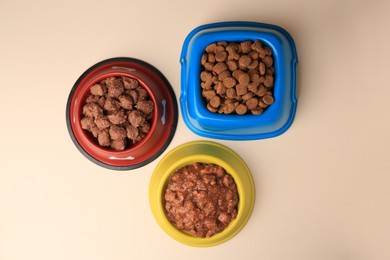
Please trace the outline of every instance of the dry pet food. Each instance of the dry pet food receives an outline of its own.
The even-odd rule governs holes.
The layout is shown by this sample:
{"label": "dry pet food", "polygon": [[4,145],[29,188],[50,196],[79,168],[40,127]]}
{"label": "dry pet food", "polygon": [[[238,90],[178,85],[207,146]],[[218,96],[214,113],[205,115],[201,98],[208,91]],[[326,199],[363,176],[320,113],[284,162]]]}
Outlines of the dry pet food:
{"label": "dry pet food", "polygon": [[169,220],[177,229],[189,232],[195,236],[203,238],[212,236],[224,230],[237,216],[237,206],[239,199],[237,188],[233,178],[221,167],[215,164],[197,163],[193,163],[177,170],[172,176],[164,195],[166,215]]}
{"label": "dry pet food", "polygon": [[90,132],[97,140],[100,146],[106,147],[110,147],[115,150],[123,150],[130,145],[138,142],[149,132],[151,125],[151,121],[154,109],[154,103],[150,98],[146,90],[139,84],[138,80],[128,77],[123,76],[121,77],[109,77],[92,86],[90,89],[91,94],[87,98],[82,112],[84,116],[81,120],[81,127]]}
{"label": "dry pet food", "polygon": [[202,95],[207,105],[208,111],[228,114],[235,113],[240,115],[250,113],[258,115],[262,113],[270,105],[274,102],[273,90],[274,82],[274,71],[272,50],[263,44],[258,40],[254,41],[232,42],[229,43],[224,41],[210,44],[206,48],[201,60],[202,69],[200,74],[202,91]]}

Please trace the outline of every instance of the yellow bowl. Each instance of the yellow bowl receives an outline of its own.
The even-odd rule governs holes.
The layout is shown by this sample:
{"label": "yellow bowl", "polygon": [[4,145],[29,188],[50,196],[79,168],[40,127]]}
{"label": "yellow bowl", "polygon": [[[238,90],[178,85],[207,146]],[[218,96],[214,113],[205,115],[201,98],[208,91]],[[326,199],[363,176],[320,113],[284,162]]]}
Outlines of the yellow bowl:
{"label": "yellow bowl", "polygon": [[[246,224],[252,212],[254,205],[255,192],[253,180],[250,172],[244,161],[233,151],[227,147],[217,143],[208,141],[194,141],[180,145],[168,153],[158,164],[155,169],[151,178],[149,189],[149,201],[151,210],[157,222],[164,231],[174,239],[186,245],[198,247],[205,247],[214,246],[225,242],[235,236]],[[236,219],[232,221],[226,229],[219,233],[209,238],[201,238],[195,237],[188,233],[180,231],[173,226],[166,217],[163,204],[163,195],[172,174],[178,169],[184,166],[195,162],[212,163],[216,164],[222,167],[232,176],[236,183],[239,195],[238,212]]]}

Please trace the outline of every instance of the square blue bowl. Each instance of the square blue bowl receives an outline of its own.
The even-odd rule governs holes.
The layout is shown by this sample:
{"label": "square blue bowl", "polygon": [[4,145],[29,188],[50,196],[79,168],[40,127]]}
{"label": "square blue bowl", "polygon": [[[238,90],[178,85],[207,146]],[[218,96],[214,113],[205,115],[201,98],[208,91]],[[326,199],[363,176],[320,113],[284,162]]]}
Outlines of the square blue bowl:
{"label": "square blue bowl", "polygon": [[[187,36],[184,42],[180,58],[181,66],[181,84],[180,105],[184,122],[191,131],[200,136],[211,138],[227,140],[253,140],[274,137],[284,133],[291,125],[294,119],[297,104],[296,91],[296,67],[298,59],[294,42],[289,33],[282,28],[275,25],[251,22],[223,22],[204,25],[196,28]],[[237,42],[259,40],[273,51],[275,75],[274,82],[274,95],[275,101],[260,115],[244,114],[246,115],[212,113],[206,107],[201,94],[201,82],[200,78],[201,68],[201,57],[208,45],[217,41]]]}

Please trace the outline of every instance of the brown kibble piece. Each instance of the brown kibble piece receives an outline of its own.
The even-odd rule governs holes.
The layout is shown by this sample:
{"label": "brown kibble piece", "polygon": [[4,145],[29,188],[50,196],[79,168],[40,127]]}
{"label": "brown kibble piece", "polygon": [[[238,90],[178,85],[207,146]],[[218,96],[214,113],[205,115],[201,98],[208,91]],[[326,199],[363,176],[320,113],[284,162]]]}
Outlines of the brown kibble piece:
{"label": "brown kibble piece", "polygon": [[207,90],[209,90],[213,88],[211,87],[213,83],[212,80],[208,80],[210,81],[201,82],[201,85],[202,89]]}
{"label": "brown kibble piece", "polygon": [[213,107],[213,106],[210,105],[210,103],[207,103],[207,108],[209,111],[214,113],[218,111],[218,109]]}
{"label": "brown kibble piece", "polygon": [[251,45],[251,41],[245,41],[240,43],[241,48],[241,52],[244,54],[246,54],[250,52],[252,50]]}
{"label": "brown kibble piece", "polygon": [[266,67],[269,68],[273,65],[273,58],[271,56],[268,56],[264,57],[263,61]]}
{"label": "brown kibble piece", "polygon": [[218,62],[222,62],[226,60],[228,55],[228,53],[224,50],[216,52],[215,56],[215,60]]}
{"label": "brown kibble piece", "polygon": [[205,64],[207,61],[208,56],[206,53],[202,55],[201,60],[201,65],[205,65]]}
{"label": "brown kibble piece", "polygon": [[259,65],[259,69],[260,75],[263,75],[261,76],[265,75],[266,68],[264,63],[262,62],[260,62]]}
{"label": "brown kibble piece", "polygon": [[231,76],[231,72],[228,70],[226,70],[222,72],[218,75],[218,81],[222,81],[226,78]]}
{"label": "brown kibble piece", "polygon": [[260,48],[262,48],[262,44],[259,40],[255,40],[251,45],[252,50],[254,50],[258,52],[259,52]]}
{"label": "brown kibble piece", "polygon": [[223,81],[223,85],[227,88],[231,88],[235,86],[236,84],[236,80],[232,77],[226,77]]}
{"label": "brown kibble piece", "polygon": [[213,70],[214,64],[209,62],[206,62],[204,65],[205,69],[208,71],[212,71]]}
{"label": "brown kibble piece", "polygon": [[246,55],[242,55],[239,59],[239,66],[246,68],[247,67],[252,63],[252,60],[250,56]]}
{"label": "brown kibble piece", "polygon": [[229,103],[224,104],[223,109],[222,113],[223,112],[225,114],[230,114],[234,112],[235,111],[235,107],[234,103],[231,102]]}
{"label": "brown kibble piece", "polygon": [[213,76],[211,72],[206,71],[202,71],[200,75],[201,80],[203,81],[207,81],[211,80]]}
{"label": "brown kibble piece", "polygon": [[251,64],[246,67],[249,69],[257,69],[257,68],[259,64],[260,63],[256,60],[252,60]]}
{"label": "brown kibble piece", "polygon": [[256,51],[251,51],[250,50],[249,55],[252,59],[253,60],[258,60],[259,56],[258,52]]}
{"label": "brown kibble piece", "polygon": [[272,51],[269,47],[265,46],[265,48],[264,48],[266,52],[266,55],[271,56],[272,55]]}
{"label": "brown kibble piece", "polygon": [[238,69],[232,72],[232,76],[237,80],[238,80],[239,76],[245,73],[246,72],[241,71],[243,70]]}
{"label": "brown kibble piece", "polygon": [[216,61],[214,53],[208,53],[208,57],[207,61],[210,63],[215,63]]}
{"label": "brown kibble piece", "polygon": [[247,85],[249,91],[253,93],[256,93],[258,89],[258,85],[252,82],[253,83],[249,83],[248,86]]}
{"label": "brown kibble piece", "polygon": [[264,109],[268,107],[268,105],[264,103],[262,99],[259,99],[258,107],[259,105],[259,107]]}
{"label": "brown kibble piece", "polygon": [[206,47],[206,52],[209,53],[214,53],[216,46],[217,46],[216,43],[213,43],[211,44]]}
{"label": "brown kibble piece", "polygon": [[250,78],[249,74],[245,73],[242,73],[240,76],[239,74],[238,81],[241,85],[246,86],[250,83]]}
{"label": "brown kibble piece", "polygon": [[225,47],[229,44],[225,41],[220,41],[216,43],[218,44],[216,45]]}
{"label": "brown kibble piece", "polygon": [[217,108],[220,106],[221,102],[221,100],[219,96],[215,96],[211,98],[209,103],[212,107]]}
{"label": "brown kibble piece", "polygon": [[253,92],[247,92],[246,94],[242,95],[242,100],[245,101],[249,100],[251,98],[255,95]]}
{"label": "brown kibble piece", "polygon": [[215,54],[218,52],[224,51],[226,49],[224,48],[226,47],[217,45],[215,48],[214,53]]}
{"label": "brown kibble piece", "polygon": [[213,71],[217,74],[219,74],[227,69],[227,68],[226,64],[222,62],[218,62],[213,68]]}
{"label": "brown kibble piece", "polygon": [[239,84],[237,84],[236,87],[236,94],[239,96],[241,96],[247,93],[248,91],[248,90],[247,86]]}
{"label": "brown kibble piece", "polygon": [[266,86],[268,88],[273,87],[274,82],[273,81],[273,76],[269,75],[266,75],[264,83],[263,82],[264,86]]}
{"label": "brown kibble piece", "polygon": [[236,95],[236,91],[235,88],[228,88],[226,91],[226,96],[229,98],[234,98],[238,95]]}
{"label": "brown kibble piece", "polygon": [[222,82],[219,82],[215,84],[215,88],[214,88],[217,94],[222,96],[225,95],[226,91],[226,87],[224,86]]}
{"label": "brown kibble piece", "polygon": [[202,93],[203,97],[204,97],[208,100],[209,100],[216,95],[215,90],[204,90]]}
{"label": "brown kibble piece", "polygon": [[273,75],[274,73],[274,67],[272,66],[266,69],[266,74]]}
{"label": "brown kibble piece", "polygon": [[260,84],[256,93],[259,97],[261,97],[265,95],[267,91],[267,88],[262,84]]}
{"label": "brown kibble piece", "polygon": [[238,60],[240,57],[241,56],[237,53],[238,49],[237,44],[231,44],[233,45],[228,45],[226,48],[227,53],[228,51],[228,60]]}
{"label": "brown kibble piece", "polygon": [[227,65],[229,71],[234,71],[238,69],[238,65],[237,61],[234,60],[230,60],[226,62],[226,66]]}
{"label": "brown kibble piece", "polygon": [[226,114],[230,114],[234,112],[235,106],[232,100],[228,99],[230,100],[226,100],[224,104],[221,107],[221,111],[219,112]]}
{"label": "brown kibble piece", "polygon": [[258,80],[260,84],[264,83],[265,79],[265,77],[264,76],[260,76]]}
{"label": "brown kibble piece", "polygon": [[242,115],[246,113],[248,109],[244,104],[239,104],[235,109],[235,110],[237,114]]}
{"label": "brown kibble piece", "polygon": [[259,57],[262,58],[264,58],[266,54],[266,52],[264,48],[263,47],[263,46],[259,40],[256,40],[251,46],[253,50],[257,51],[259,53]]}
{"label": "brown kibble piece", "polygon": [[258,68],[254,69],[249,69],[247,73],[249,74],[250,78],[251,81],[257,83],[258,83],[260,77]]}
{"label": "brown kibble piece", "polygon": [[272,105],[270,104],[274,103],[274,98],[270,95],[266,94],[268,95],[266,95],[262,97],[262,101],[267,105]]}
{"label": "brown kibble piece", "polygon": [[253,109],[252,108],[251,113],[255,115],[259,115],[263,113],[263,109],[259,107],[257,107]]}
{"label": "brown kibble piece", "polygon": [[256,98],[252,98],[248,99],[245,103],[248,109],[251,110],[255,109],[257,107],[258,103],[258,99]]}

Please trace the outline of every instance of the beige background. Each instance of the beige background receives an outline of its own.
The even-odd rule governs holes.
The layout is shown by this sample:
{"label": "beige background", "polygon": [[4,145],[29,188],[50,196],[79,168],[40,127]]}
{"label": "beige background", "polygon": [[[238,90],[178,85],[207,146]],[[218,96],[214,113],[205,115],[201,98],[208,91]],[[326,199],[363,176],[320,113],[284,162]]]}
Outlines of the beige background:
{"label": "beige background", "polygon": [[[375,260],[390,259],[390,115],[390,72],[390,1],[372,1],[287,1],[222,0],[214,1],[138,1],[122,0],[102,1],[0,0],[0,146],[0,260],[125,259],[300,259],[332,259]],[[151,173],[161,157],[147,166],[130,172],[114,172],[95,165],[82,156],[71,141],[65,124],[65,110],[68,94],[77,78],[90,66],[106,58],[126,56],[142,59],[159,68],[172,84],[178,97],[180,92],[180,71],[179,56],[184,39],[192,29],[202,24],[229,20],[247,20],[276,24],[288,30],[294,38],[299,56],[298,75],[298,108],[293,126],[284,134],[276,138],[249,142],[218,141],[233,149],[243,157],[252,171],[257,191],[255,209],[246,227],[230,241],[212,248],[192,248],[172,240],[156,224],[149,209],[147,193]],[[202,139],[189,131],[180,117],[176,135],[165,153],[178,145],[188,141]]]}

